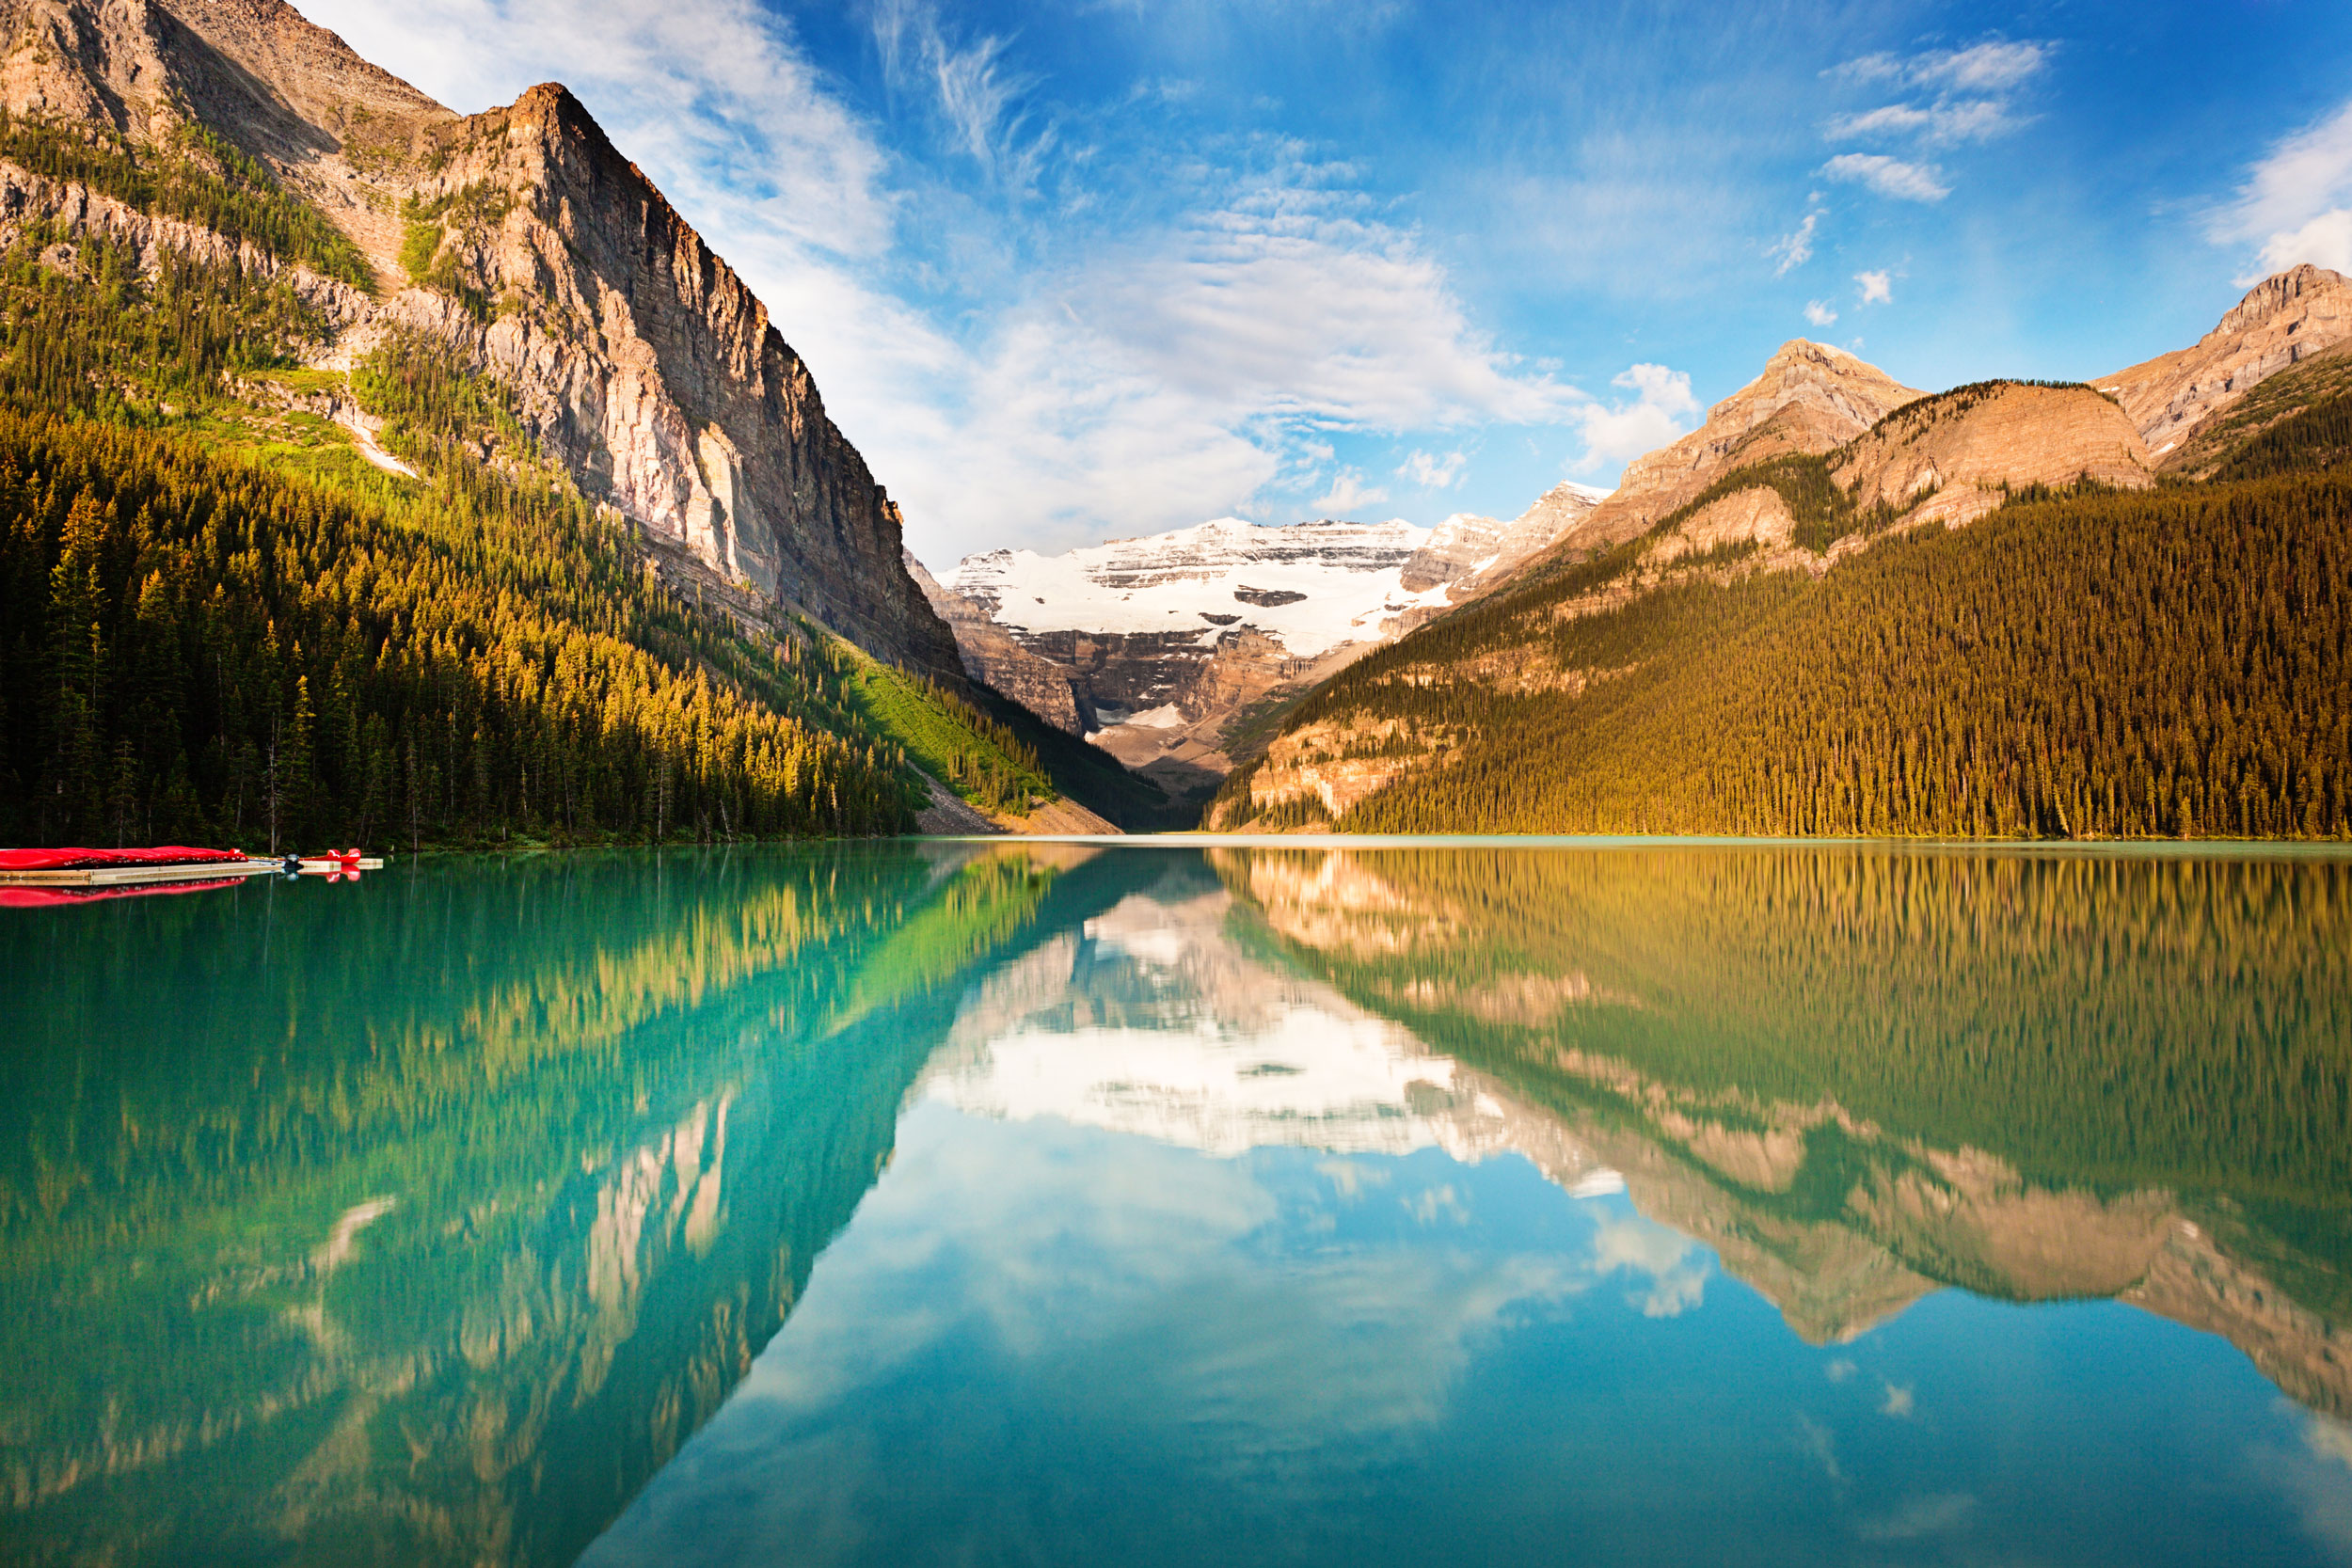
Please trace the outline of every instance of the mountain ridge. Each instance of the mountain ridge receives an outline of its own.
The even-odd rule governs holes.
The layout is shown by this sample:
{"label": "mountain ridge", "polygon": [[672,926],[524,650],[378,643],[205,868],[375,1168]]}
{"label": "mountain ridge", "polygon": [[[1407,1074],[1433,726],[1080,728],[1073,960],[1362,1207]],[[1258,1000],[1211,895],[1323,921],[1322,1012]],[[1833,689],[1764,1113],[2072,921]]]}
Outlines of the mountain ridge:
{"label": "mountain ridge", "polygon": [[[1986,526],[2019,501],[2057,499],[2062,509],[2001,525],[2002,544],[1933,554],[1965,575],[2029,557],[2052,572],[2065,505],[2114,548],[2148,548],[2151,527],[2186,526],[2193,536],[2169,545],[2201,574],[2218,569],[2221,530],[2241,526],[2263,552],[2246,569],[2267,584],[2313,568],[2335,546],[2329,520],[2298,536],[2280,509],[2328,503],[2331,492],[2281,485],[2249,492],[2247,519],[2157,494],[2159,460],[2140,435],[2152,404],[2093,386],[1991,381],[1923,397],[1851,356],[1797,340],[1776,352],[1757,379],[1714,406],[1703,427],[1631,465],[1619,492],[1496,590],[1387,647],[1306,697],[1253,762],[1231,776],[1203,819],[1211,829],[1417,831],[1931,832],[2034,836],[2179,832],[2196,822],[2255,835],[2332,833],[2338,807],[2266,763],[2236,783],[2213,774],[2217,753],[2255,767],[2236,738],[2216,734],[2195,755],[2144,740],[2131,768],[2198,775],[2197,797],[2133,804],[2074,793],[2062,808],[2047,793],[2054,760],[2036,761],[2038,784],[1974,776],[1979,748],[2047,753],[2049,736],[1979,732],[1963,635],[1933,678],[1954,689],[1927,699],[1911,666],[1781,670],[1782,691],[1751,693],[1792,726],[1785,759],[1704,683],[1749,690],[1764,668],[1724,664],[1721,646],[1742,636],[1786,659],[1808,638],[1806,658],[1856,653],[1782,577],[1811,583],[1903,541]],[[2173,379],[2233,366],[2229,399],[2205,406],[2189,432],[2212,426],[2265,377],[2303,362],[2270,341],[2303,334],[2341,279],[2303,268],[2251,290]],[[1898,767],[1872,747],[1915,748],[1914,699],[1942,705],[1937,723],[1971,727],[1959,754],[1938,752],[1944,797],[1890,808],[1874,782],[1821,795],[1827,776]],[[1900,615],[1943,616],[1956,601],[1994,624],[2012,614],[1988,581],[1932,585],[1905,559],[1875,569],[1874,622],[1889,648],[1915,641]],[[2101,691],[2069,700],[2083,704],[2168,710],[2182,692],[2118,689],[2098,622],[2024,632],[2023,643]],[[2324,736],[2337,723],[2328,691],[2285,692],[2249,671],[2202,701],[2271,728],[2281,703],[2312,725],[2288,750],[2327,777]],[[2352,450],[2325,344],[2276,411],[2255,404],[2296,451]],[[2149,565],[2127,558],[2113,584],[2082,583],[2127,621],[2155,613],[2139,601]],[[2304,641],[2268,601],[2228,604],[2229,620],[2264,642]],[[1657,729],[1643,702],[1670,702],[1680,714],[1645,762],[1602,726]],[[1794,768],[1810,783],[1774,787],[1777,803],[1724,794],[1729,777]],[[1808,705],[1824,681],[1856,707],[1833,756],[1811,754],[1844,721]],[[1609,779],[1588,801],[1566,780],[1605,758]],[[1994,727],[2026,723],[2012,697]],[[1952,634],[1940,624],[1915,634],[1931,647]],[[2106,750],[2116,737],[2068,741]]]}
{"label": "mountain ridge", "polygon": [[[92,464],[50,511],[0,536],[0,576],[30,586],[0,607],[0,661],[23,697],[0,708],[0,828],[37,842],[381,836],[395,819],[405,841],[901,832],[929,822],[962,831],[1110,826],[1060,796],[1040,746],[1116,814],[1157,809],[1104,758],[1058,751],[1025,712],[967,683],[948,632],[904,567],[899,515],[759,301],[564,87],[547,83],[482,116],[454,115],[276,0],[0,0],[0,402],[23,420],[7,434],[38,463]],[[307,583],[204,555],[202,523],[182,491],[217,485],[262,554],[309,562]],[[69,617],[103,634],[59,651],[58,569],[94,561]],[[84,510],[161,488],[173,504],[150,523]],[[91,673],[80,697],[36,677],[61,657]],[[405,579],[373,596],[353,586],[373,569]],[[395,542],[358,561],[333,554],[366,537]],[[536,584],[546,605],[509,606],[516,583]],[[198,599],[228,592],[230,625]]]}
{"label": "mountain ridge", "polygon": [[0,102],[14,114],[73,116],[151,142],[198,123],[243,146],[349,233],[375,267],[383,298],[353,302],[322,368],[345,370],[388,329],[411,326],[445,341],[516,392],[525,429],[576,475],[585,490],[650,534],[678,544],[723,580],[747,579],[787,613],[801,613],[882,657],[937,676],[961,677],[951,637],[900,565],[899,512],[825,410],[813,380],[751,291],[560,83],[535,86],[508,105],[461,117],[367,61],[279,0],[181,1],[13,0],[0,14],[14,44],[0,70]]}

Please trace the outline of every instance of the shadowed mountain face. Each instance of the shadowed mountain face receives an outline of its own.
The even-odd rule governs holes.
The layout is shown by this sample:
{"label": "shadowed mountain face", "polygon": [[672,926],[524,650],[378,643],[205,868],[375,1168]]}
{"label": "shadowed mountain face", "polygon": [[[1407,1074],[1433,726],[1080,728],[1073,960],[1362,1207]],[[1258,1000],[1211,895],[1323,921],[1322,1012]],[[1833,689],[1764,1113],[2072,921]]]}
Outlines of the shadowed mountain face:
{"label": "shadowed mountain face", "polygon": [[2297,1401],[2338,1418],[2352,1413],[2352,868],[2340,862],[2072,859],[1841,849],[1803,852],[1698,850],[1216,852],[1219,872],[1276,945],[1519,1106],[1536,1109],[1627,1182],[1643,1212],[1707,1243],[1814,1342],[1848,1339],[1943,1285],[2024,1301],[2115,1296],[2229,1338]]}

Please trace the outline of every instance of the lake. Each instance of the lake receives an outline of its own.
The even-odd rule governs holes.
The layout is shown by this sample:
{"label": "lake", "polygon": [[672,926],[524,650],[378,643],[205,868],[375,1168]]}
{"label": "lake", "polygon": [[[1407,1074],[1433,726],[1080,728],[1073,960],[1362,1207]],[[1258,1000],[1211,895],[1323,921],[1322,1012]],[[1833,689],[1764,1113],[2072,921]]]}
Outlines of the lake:
{"label": "lake", "polygon": [[0,1560],[29,1564],[2053,1563],[2352,1563],[2352,859],[2323,853],[1676,844],[1136,847],[904,843],[414,860],[352,885],[277,882],[0,916]]}

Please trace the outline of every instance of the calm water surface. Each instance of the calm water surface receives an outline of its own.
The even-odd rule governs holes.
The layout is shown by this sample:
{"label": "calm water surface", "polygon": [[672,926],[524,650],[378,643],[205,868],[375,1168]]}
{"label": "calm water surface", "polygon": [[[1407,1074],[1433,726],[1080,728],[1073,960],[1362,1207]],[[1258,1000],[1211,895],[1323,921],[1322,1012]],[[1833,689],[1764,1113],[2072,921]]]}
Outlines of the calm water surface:
{"label": "calm water surface", "polygon": [[1112,848],[907,845],[421,862],[347,887],[303,882],[0,913],[0,1560],[12,1563],[2352,1563],[2352,863],[2343,859],[1635,845],[1565,848]]}

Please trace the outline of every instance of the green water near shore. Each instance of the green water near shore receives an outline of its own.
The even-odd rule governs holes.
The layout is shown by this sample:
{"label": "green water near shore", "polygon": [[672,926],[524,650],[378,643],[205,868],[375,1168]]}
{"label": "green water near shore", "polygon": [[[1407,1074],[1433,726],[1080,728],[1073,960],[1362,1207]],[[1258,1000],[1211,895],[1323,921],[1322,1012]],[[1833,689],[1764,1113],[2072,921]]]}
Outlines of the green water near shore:
{"label": "green water near shore", "polygon": [[0,1557],[27,1562],[1789,1561],[2339,1562],[2352,1553],[2352,863],[2331,856],[1645,843],[1557,846],[895,844],[420,861],[350,886],[280,883],[0,916]]}

